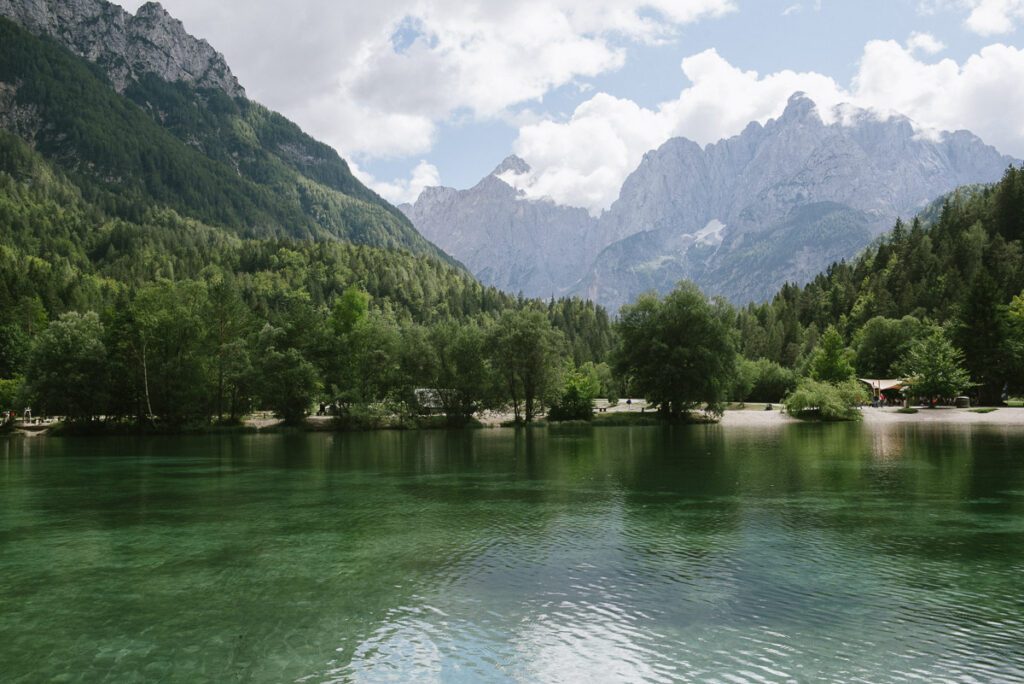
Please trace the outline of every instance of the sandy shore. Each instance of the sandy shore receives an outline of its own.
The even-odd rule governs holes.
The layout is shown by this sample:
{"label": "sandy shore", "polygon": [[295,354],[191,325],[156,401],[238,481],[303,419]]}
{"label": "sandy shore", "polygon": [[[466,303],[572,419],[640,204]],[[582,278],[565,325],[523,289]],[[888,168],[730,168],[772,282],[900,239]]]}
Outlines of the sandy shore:
{"label": "sandy shore", "polygon": [[[862,409],[864,424],[903,424],[920,423],[951,425],[987,425],[1024,427],[1024,408],[1004,407],[985,413],[978,413],[968,409],[959,409],[944,407],[933,409],[920,408],[916,414],[901,413],[895,408],[876,408],[866,407]],[[803,422],[780,411],[781,405],[775,404],[772,410],[765,410],[763,404],[753,404],[744,409],[725,411],[719,424],[726,427],[771,427]],[[635,414],[648,413],[646,403],[642,400],[633,400],[629,405],[623,401],[613,407],[599,400],[597,406],[599,413],[628,413]],[[260,413],[248,417],[243,421],[244,425],[261,430],[280,426],[284,422],[268,413]],[[513,413],[489,412],[477,417],[483,425],[494,427],[513,420]],[[16,429],[14,433],[28,436],[38,436],[46,434],[49,426],[39,426],[29,430]],[[311,427],[325,429],[332,418],[311,416],[307,419]]]}
{"label": "sandy shore", "polygon": [[[956,424],[1018,426],[1024,428],[1024,408],[1012,408],[1004,407],[988,413],[975,413],[968,409],[941,408],[931,409],[922,408],[913,414],[900,413],[894,408],[878,408],[864,407],[862,411],[864,424],[922,423],[939,424]],[[777,410],[769,411],[748,409],[726,411],[720,424],[724,426],[763,426],[801,422]]]}

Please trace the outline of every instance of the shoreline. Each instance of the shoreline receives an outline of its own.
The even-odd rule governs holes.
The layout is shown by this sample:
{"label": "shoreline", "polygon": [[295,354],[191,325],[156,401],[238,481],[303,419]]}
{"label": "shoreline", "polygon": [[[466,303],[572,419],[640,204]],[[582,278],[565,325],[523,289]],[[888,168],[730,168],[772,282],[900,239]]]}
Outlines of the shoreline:
{"label": "shoreline", "polygon": [[[366,432],[386,430],[469,430],[526,427],[651,427],[659,424],[655,413],[639,410],[646,407],[641,401],[629,406],[609,407],[603,412],[595,414],[595,420],[556,422],[540,420],[529,426],[508,426],[513,415],[493,412],[482,415],[471,424],[460,426],[447,425],[443,420],[424,418],[417,424],[400,424],[347,428],[335,426],[333,417],[309,416],[303,425],[286,425],[283,420],[262,415],[248,418],[238,425],[226,426],[211,425],[194,428],[155,430],[124,428],[107,430],[53,431],[62,424],[56,423],[45,427],[33,425],[28,429],[17,427],[5,434],[31,438],[46,436],[165,436],[239,434],[271,434],[287,432]],[[934,425],[969,425],[1015,427],[1024,428],[1024,407],[1001,407],[984,410],[943,407],[918,409],[916,413],[902,413],[896,408],[881,408],[863,407],[861,421],[838,421],[847,423],[856,422],[867,425],[923,424]],[[800,420],[777,409],[764,411],[763,404],[753,404],[743,408],[727,409],[719,421],[704,421],[698,418],[680,424],[715,425],[727,428],[770,428],[798,424],[819,424],[820,421]]]}
{"label": "shoreline", "polygon": [[[1024,428],[1024,407],[993,407],[982,412],[977,409],[962,409],[949,407],[919,408],[916,413],[901,413],[898,408],[890,407],[883,408],[861,407],[862,419],[860,423],[867,425],[906,424],[950,425],[975,425],[1018,426]],[[770,426],[793,424],[813,424],[820,421],[806,421],[795,418],[779,411],[768,411],[749,409],[727,410],[719,424],[725,427],[747,427]]]}

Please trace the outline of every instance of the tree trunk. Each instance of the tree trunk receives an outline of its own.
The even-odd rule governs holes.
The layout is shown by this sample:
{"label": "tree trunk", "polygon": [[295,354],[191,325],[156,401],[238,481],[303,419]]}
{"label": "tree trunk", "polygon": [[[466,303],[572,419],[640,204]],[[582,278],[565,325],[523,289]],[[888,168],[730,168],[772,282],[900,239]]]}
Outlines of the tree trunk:
{"label": "tree trunk", "polygon": [[143,373],[144,393],[146,402],[147,418],[152,425],[153,422],[153,414],[150,397],[148,378],[148,369],[146,348],[147,346],[144,340],[142,343],[141,360]]}

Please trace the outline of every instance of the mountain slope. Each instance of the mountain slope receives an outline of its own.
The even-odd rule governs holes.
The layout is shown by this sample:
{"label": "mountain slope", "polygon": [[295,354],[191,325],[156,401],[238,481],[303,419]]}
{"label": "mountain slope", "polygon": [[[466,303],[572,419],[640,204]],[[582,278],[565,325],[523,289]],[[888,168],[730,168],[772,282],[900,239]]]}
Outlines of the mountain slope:
{"label": "mountain slope", "polygon": [[[69,175],[87,198],[114,214],[136,221],[145,207],[166,205],[181,214],[246,235],[280,235],[318,239],[339,239],[449,258],[419,235],[402,214],[360,183],[335,151],[305,135],[290,121],[246,99],[224,62],[206,43],[187,36],[179,24],[155,5],[147,5],[134,17],[101,0],[76,0],[68,4],[41,0],[1,0],[0,12],[35,26],[45,35],[37,36],[9,20],[0,19],[0,126],[19,135]],[[107,36],[123,49],[105,51],[90,43],[92,35]],[[90,64],[74,54],[75,50],[96,61]]]}
{"label": "mountain slope", "polygon": [[[693,279],[707,291],[740,302],[764,300],[786,282],[805,282],[834,261],[852,257],[900,216],[910,216],[936,197],[967,183],[994,182],[1014,160],[1003,156],[966,131],[951,133],[936,141],[918,137],[908,119],[879,120],[864,112],[849,113],[849,122],[824,124],[811,100],[800,94],[793,95],[783,115],[763,126],[752,124],[740,135],[702,149],[684,138],[671,140],[649,155],[625,182],[619,198],[602,218],[611,233],[634,236],[602,253],[589,274],[574,290],[617,307],[640,292],[631,284],[641,272],[661,291],[683,278]],[[713,245],[697,237],[710,225],[719,226]]]}
{"label": "mountain slope", "polygon": [[[572,292],[616,308],[648,288],[666,292],[679,280],[692,279],[706,291],[741,303],[766,299],[786,281],[805,282],[833,262],[856,255],[899,216],[911,216],[933,199],[962,185],[994,182],[1012,161],[966,131],[949,133],[937,140],[919,137],[908,120],[897,117],[882,121],[866,112],[844,109],[842,123],[824,124],[811,100],[799,93],[792,96],[783,115],[763,125],[752,123],[739,135],[703,148],[691,141],[676,137],[648,154],[624,183],[617,201],[597,220],[549,202],[526,201],[495,173],[472,190],[429,189],[407,212],[415,224],[457,258],[464,259],[483,281],[507,288],[511,282],[529,295]],[[520,276],[523,261],[532,261],[538,269],[526,278]],[[543,283],[544,290],[531,290],[535,283]]]}
{"label": "mountain slope", "polygon": [[[586,265],[596,256],[601,245],[595,239],[594,221],[584,209],[559,206],[549,201],[524,201],[520,194],[500,177],[507,172],[521,173],[529,169],[521,159],[510,156],[490,174],[472,188],[462,191],[446,188],[427,188],[413,205],[399,206],[421,233],[448,253],[460,255],[459,259],[481,280],[509,292],[523,292],[533,296],[550,296],[565,290],[565,284],[583,276]],[[574,245],[572,250],[565,249],[565,242]]]}
{"label": "mountain slope", "polygon": [[118,5],[96,0],[0,0],[0,16],[7,17],[35,34],[49,36],[66,47],[74,54],[98,65],[107,75],[117,91],[122,92],[134,81],[146,74],[155,74],[170,82],[180,81],[202,88],[218,88],[231,97],[245,96],[245,92],[231,72],[223,57],[207,43],[188,34],[181,22],[170,16],[157,2],[146,2],[132,15]]}
{"label": "mountain slope", "polygon": [[745,307],[738,315],[742,350],[749,359],[766,358],[794,368],[804,364],[820,333],[833,324],[872,366],[857,368],[871,377],[896,377],[901,338],[891,332],[900,319],[922,327],[940,323],[966,357],[966,365],[975,380],[979,399],[986,404],[998,404],[1006,383],[1019,388],[1024,380],[1024,365],[1020,365],[1020,329],[1006,308],[1018,294],[1024,300],[1024,170],[1011,166],[996,185],[964,187],[929,205],[910,224],[898,223],[894,229],[847,262],[835,264],[803,286],[785,285],[769,302]]}

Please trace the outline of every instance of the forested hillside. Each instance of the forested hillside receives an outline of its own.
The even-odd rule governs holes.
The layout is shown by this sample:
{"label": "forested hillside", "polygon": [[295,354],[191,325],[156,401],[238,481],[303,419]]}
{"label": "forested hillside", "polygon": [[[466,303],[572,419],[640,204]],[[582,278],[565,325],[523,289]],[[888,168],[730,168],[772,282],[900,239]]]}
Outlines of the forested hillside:
{"label": "forested hillside", "polygon": [[242,97],[233,98],[217,88],[198,89],[183,82],[169,83],[150,73],[129,84],[123,96],[115,91],[99,68],[79,58],[48,37],[36,37],[9,20],[0,18],[0,125],[31,143],[35,150],[61,170],[89,203],[109,215],[139,223],[152,207],[168,207],[185,216],[247,236],[334,239],[448,257],[420,236],[402,214],[356,180],[345,162],[333,150],[307,136],[292,122]]}
{"label": "forested hillside", "polygon": [[[610,323],[604,310],[581,300],[525,301],[481,285],[466,272],[431,255],[332,241],[309,241],[283,237],[245,238],[182,216],[172,209],[151,207],[140,211],[138,221],[112,215],[87,199],[79,188],[16,136],[0,132],[0,344],[0,402],[6,407],[35,403],[36,410],[82,418],[97,416],[136,418],[158,416],[166,424],[239,415],[255,407],[272,408],[289,417],[301,416],[314,398],[348,403],[409,402],[414,388],[457,385],[457,365],[483,361],[495,353],[510,359],[519,345],[514,334],[505,347],[494,338],[502,321],[514,333],[545,341],[546,364],[561,358],[579,364],[603,358],[610,345]],[[490,374],[469,395],[454,398],[463,414],[484,405],[484,397],[517,396],[519,379],[499,386]]]}
{"label": "forested hillside", "polygon": [[227,69],[217,54],[190,36],[164,11],[150,7],[143,21],[155,41],[174,33],[177,47],[151,44],[145,32],[126,37],[135,60],[127,70],[115,50],[101,53],[96,65],[72,53],[67,45],[107,50],[102,35],[121,35],[117,7],[84,2],[82,12],[99,12],[94,21],[65,26],[72,34],[34,35],[7,19],[0,19],[0,378],[0,408],[29,407],[78,422],[95,420],[178,426],[239,417],[254,408],[269,408],[290,420],[300,420],[314,400],[392,415],[418,410],[415,388],[442,388],[446,414],[458,421],[487,406],[513,404],[532,418],[535,395],[554,396],[563,370],[603,359],[612,343],[607,312],[583,300],[527,301],[481,285],[457,263],[419,235],[403,215],[360,183],[334,150],[312,139],[287,119],[246,99],[228,71],[213,79],[222,86],[199,87],[189,79],[166,80],[153,71],[177,48]]}
{"label": "forested hillside", "polygon": [[822,332],[834,325],[854,354],[853,364],[860,377],[888,378],[900,376],[899,360],[914,341],[935,326],[941,326],[949,340],[962,351],[981,402],[997,404],[1005,388],[1020,387],[1022,332],[1019,326],[1021,300],[1012,308],[1013,299],[1024,291],[1024,171],[1012,166],[997,185],[962,189],[946,197],[908,225],[898,222],[892,231],[851,262],[838,263],[804,287],[787,285],[767,304],[749,306],[738,313],[741,350],[746,357],[768,359],[791,368],[805,368]]}

